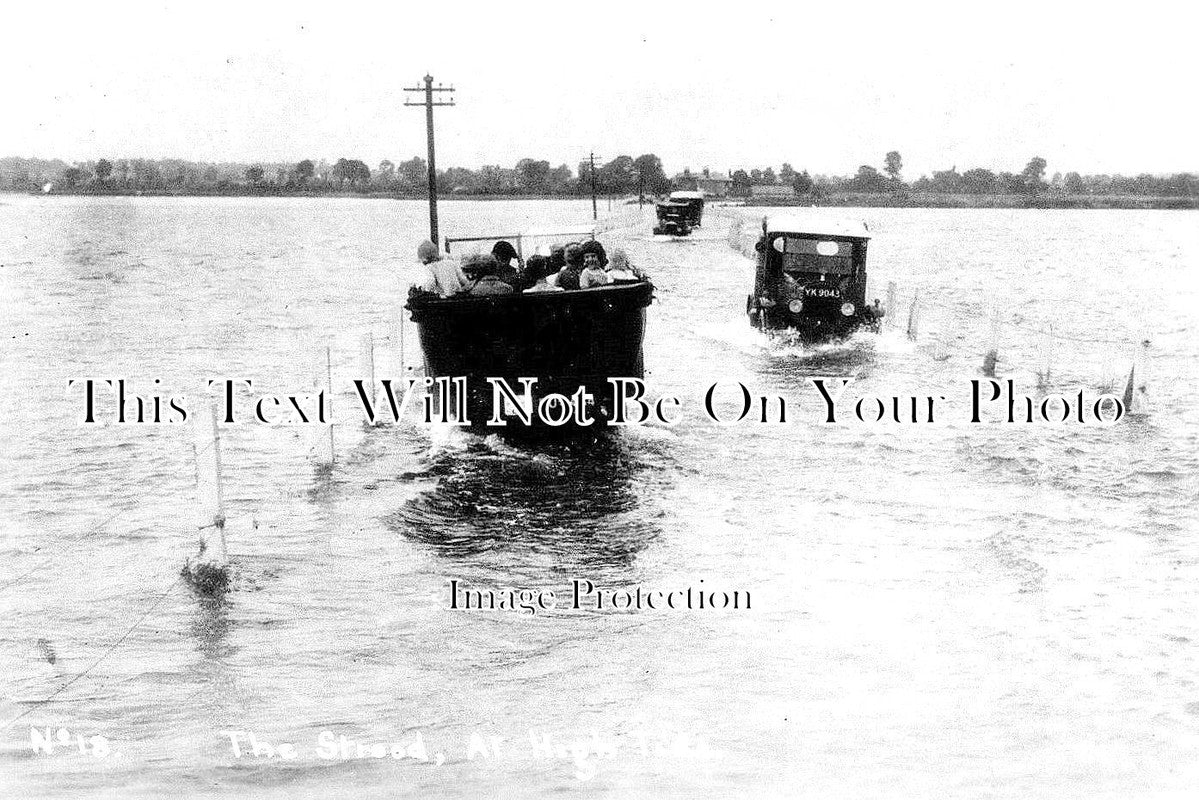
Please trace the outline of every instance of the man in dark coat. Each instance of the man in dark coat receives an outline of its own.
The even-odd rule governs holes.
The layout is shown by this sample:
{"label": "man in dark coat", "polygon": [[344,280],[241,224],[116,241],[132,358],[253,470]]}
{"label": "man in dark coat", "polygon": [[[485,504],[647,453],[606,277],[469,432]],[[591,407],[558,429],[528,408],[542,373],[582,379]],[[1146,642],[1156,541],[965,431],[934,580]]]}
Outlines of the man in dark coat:
{"label": "man in dark coat", "polygon": [[[518,291],[524,288],[526,282],[521,271],[518,254],[512,244],[507,241],[501,240],[495,244],[491,252],[498,265],[496,275],[505,282],[510,284]],[[514,266],[513,260],[517,262]]]}

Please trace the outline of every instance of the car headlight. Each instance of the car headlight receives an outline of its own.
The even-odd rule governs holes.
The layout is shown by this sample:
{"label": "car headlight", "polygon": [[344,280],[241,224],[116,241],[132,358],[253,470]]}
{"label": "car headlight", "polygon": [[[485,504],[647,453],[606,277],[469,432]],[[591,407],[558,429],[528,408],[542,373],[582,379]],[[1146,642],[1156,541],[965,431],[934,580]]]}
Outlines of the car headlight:
{"label": "car headlight", "polygon": [[792,313],[799,314],[803,309],[803,302],[799,299],[791,300],[788,307]]}
{"label": "car headlight", "polygon": [[856,310],[854,304],[849,302],[845,302],[841,307],[841,313],[845,316],[852,316]]}

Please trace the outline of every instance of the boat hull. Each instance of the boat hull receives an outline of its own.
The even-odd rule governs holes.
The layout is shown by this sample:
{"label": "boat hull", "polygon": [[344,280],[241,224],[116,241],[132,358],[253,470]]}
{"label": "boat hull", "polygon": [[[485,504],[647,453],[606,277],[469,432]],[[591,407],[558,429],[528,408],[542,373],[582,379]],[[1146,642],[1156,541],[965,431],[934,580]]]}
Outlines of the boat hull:
{"label": "boat hull", "polygon": [[[567,434],[606,429],[611,410],[609,378],[644,378],[643,344],[647,310],[654,288],[647,281],[579,290],[476,297],[442,298],[425,294],[412,294],[406,307],[417,327],[427,377],[465,379],[465,416],[455,407],[456,418],[473,429],[499,433]],[[521,378],[534,378],[531,421],[527,422],[505,402],[495,415],[496,380],[502,380],[517,394],[522,393]],[[560,407],[549,408],[544,416],[536,410],[550,393],[572,398],[581,389],[593,398],[584,415],[555,426]],[[578,424],[588,416],[592,424]],[[499,419],[506,421],[502,427],[494,423]]]}

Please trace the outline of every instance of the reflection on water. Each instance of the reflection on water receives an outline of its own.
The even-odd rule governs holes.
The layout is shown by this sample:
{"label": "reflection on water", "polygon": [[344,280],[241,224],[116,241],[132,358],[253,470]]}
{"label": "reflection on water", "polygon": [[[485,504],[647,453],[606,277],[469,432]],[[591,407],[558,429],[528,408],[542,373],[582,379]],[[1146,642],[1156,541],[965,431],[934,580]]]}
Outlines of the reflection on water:
{"label": "reflection on water", "polygon": [[225,709],[241,694],[238,683],[238,672],[230,666],[238,651],[230,639],[236,627],[230,618],[232,600],[229,592],[210,595],[190,591],[189,633],[198,656],[190,664],[183,675],[184,684],[198,687],[185,696],[184,701],[198,708],[205,708],[210,713]]}
{"label": "reflection on water", "polygon": [[223,591],[216,594],[206,594],[193,591],[193,609],[190,620],[190,635],[195,640],[196,648],[206,662],[221,662],[232,656],[236,650],[228,642],[231,626],[229,615],[229,594]]}
{"label": "reflection on water", "polygon": [[587,447],[543,446],[533,451],[492,450],[482,444],[464,453],[443,451],[429,460],[426,475],[439,477],[437,484],[386,518],[386,524],[406,537],[430,546],[445,558],[462,559],[490,551],[547,553],[590,568],[625,567],[659,535],[659,529],[642,500],[644,484],[652,479],[650,467],[619,437],[606,437]]}

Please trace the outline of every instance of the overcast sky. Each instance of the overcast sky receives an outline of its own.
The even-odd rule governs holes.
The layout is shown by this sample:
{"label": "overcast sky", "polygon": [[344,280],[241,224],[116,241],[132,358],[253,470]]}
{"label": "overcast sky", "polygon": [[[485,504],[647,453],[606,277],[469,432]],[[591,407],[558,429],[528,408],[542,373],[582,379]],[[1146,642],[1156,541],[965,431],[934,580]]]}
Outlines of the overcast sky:
{"label": "overcast sky", "polygon": [[371,165],[425,154],[424,113],[404,106],[404,91],[427,73],[456,88],[456,107],[438,110],[438,166],[512,165],[526,155],[575,166],[592,148],[603,158],[654,152],[670,172],[790,164],[817,174],[851,174],[862,163],[881,167],[885,151],[899,150],[909,179],[936,169],[981,167],[1018,172],[1034,154],[1048,159],[1050,171],[1160,173],[1199,170],[1196,94],[1195,16],[1185,3],[1064,4],[1039,3],[730,3],[714,11],[696,0],[523,4],[512,2],[410,4],[225,2],[72,4],[22,1],[5,6],[0,59],[0,154],[81,159],[141,157],[234,161],[359,158]]}

